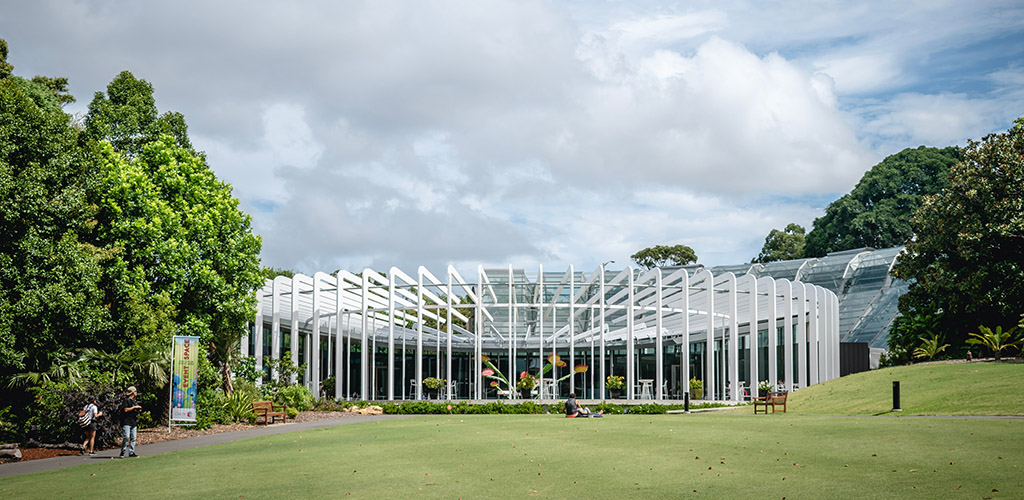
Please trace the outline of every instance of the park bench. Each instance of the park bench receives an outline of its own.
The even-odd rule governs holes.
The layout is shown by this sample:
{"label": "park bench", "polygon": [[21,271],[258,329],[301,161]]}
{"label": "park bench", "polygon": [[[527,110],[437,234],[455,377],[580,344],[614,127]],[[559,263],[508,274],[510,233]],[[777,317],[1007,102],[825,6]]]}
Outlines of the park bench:
{"label": "park bench", "polygon": [[784,391],[780,392],[770,393],[765,397],[759,397],[754,399],[754,413],[757,414],[760,408],[766,415],[768,412],[768,408],[772,407],[772,413],[775,413],[777,407],[782,406],[782,412],[786,412],[787,408],[786,406],[787,402],[788,393]]}
{"label": "park bench", "polygon": [[265,425],[270,423],[277,417],[281,417],[286,424],[287,422],[287,407],[282,405],[277,405],[270,401],[252,402],[253,411],[257,414],[257,420],[263,416]]}

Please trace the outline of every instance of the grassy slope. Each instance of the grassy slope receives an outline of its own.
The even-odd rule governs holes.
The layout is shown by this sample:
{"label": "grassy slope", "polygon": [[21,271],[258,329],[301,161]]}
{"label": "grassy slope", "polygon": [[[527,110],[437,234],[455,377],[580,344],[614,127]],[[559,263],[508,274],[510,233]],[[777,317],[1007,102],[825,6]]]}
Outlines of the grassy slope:
{"label": "grassy slope", "polygon": [[690,415],[616,415],[601,419],[569,420],[553,415],[432,416],[352,425],[272,436],[132,460],[120,460],[0,480],[0,498],[167,498],[176,495],[192,498],[347,498],[461,498],[749,498],[752,491],[765,498],[1009,498],[1024,493],[1024,448],[1014,445],[1024,434],[1024,420],[931,418],[841,417],[783,415],[771,416]]}
{"label": "grassy slope", "polygon": [[895,367],[859,373],[803,389],[793,393],[788,400],[789,412],[805,414],[828,414],[843,415],[888,413],[892,408],[892,382],[897,379],[900,383],[902,414],[913,415],[1024,415],[1024,391],[1019,389],[1024,377],[1024,363],[977,363],[940,363]]}

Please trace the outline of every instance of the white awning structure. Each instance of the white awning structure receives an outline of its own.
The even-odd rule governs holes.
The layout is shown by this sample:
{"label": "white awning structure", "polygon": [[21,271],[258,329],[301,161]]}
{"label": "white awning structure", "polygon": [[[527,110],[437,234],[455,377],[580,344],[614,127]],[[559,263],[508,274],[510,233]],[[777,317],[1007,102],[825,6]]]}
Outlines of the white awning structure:
{"label": "white awning structure", "polygon": [[[336,376],[335,397],[394,400],[424,398],[423,377],[432,376],[448,381],[441,397],[451,399],[515,398],[514,391],[493,391],[483,377],[485,356],[514,382],[514,375],[524,371],[539,376],[540,398],[555,399],[572,391],[589,400],[609,397],[603,383],[609,374],[625,376],[624,394],[627,400],[680,398],[692,377],[702,381],[706,399],[741,399],[745,393],[732,387],[751,389],[762,379],[792,390],[839,376],[839,310],[836,295],[822,286],[791,280],[697,269],[607,270],[603,266],[589,272],[538,270],[530,276],[523,269],[479,269],[467,280],[451,265],[441,279],[421,266],[413,275],[393,267],[385,274],[367,268],[357,275],[346,271],[270,279],[260,292],[252,336],[243,341],[243,355],[253,355],[262,370],[265,355],[280,359],[288,351],[293,362],[307,364],[302,381],[316,393],[323,377]],[[568,362],[567,367],[539,373],[551,353]],[[555,384],[578,365],[587,365],[588,370]]]}

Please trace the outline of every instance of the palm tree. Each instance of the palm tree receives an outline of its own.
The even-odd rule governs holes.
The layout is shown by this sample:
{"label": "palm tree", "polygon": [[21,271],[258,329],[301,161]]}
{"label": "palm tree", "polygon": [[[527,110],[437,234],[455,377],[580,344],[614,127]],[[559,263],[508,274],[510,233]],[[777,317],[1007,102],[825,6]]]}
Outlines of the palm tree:
{"label": "palm tree", "polygon": [[995,361],[1000,361],[1001,357],[1001,351],[1008,348],[1021,346],[1022,341],[1018,340],[1014,341],[1012,339],[1017,327],[1012,328],[1004,332],[1001,326],[997,326],[995,330],[980,325],[978,328],[981,333],[970,333],[969,335],[975,338],[966,339],[966,343],[981,345],[986,347],[993,351]]}
{"label": "palm tree", "polygon": [[112,384],[116,387],[122,387],[123,381],[118,382],[121,375],[133,376],[140,381],[145,381],[151,383],[157,388],[164,388],[169,380],[170,362],[170,354],[168,349],[152,348],[128,349],[117,352],[107,352],[94,349],[85,349],[83,353],[85,359],[112,374]]}
{"label": "palm tree", "polygon": [[55,381],[64,381],[73,386],[78,385],[82,378],[79,364],[84,358],[80,355],[65,350],[56,355],[55,359],[47,370],[37,372],[29,371],[13,375],[7,382],[7,388],[43,385]]}

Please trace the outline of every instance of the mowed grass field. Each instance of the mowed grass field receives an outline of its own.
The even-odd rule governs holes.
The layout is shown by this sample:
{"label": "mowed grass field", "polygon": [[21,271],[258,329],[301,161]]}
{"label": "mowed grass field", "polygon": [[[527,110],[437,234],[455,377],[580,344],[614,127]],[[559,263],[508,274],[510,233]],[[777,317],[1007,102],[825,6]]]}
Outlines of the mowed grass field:
{"label": "mowed grass field", "polygon": [[872,415],[889,413],[892,408],[892,381],[900,381],[901,405],[904,414],[917,415],[1007,415],[1024,416],[1024,363],[973,362],[969,363],[931,363],[887,368],[854,374],[816,385],[794,392],[788,400],[790,412],[810,414]]}
{"label": "mowed grass field", "polygon": [[[756,498],[819,499],[922,498],[1024,498],[1024,419],[1008,418],[842,415],[842,403],[817,395],[829,415],[807,415],[799,396],[818,390],[839,399],[851,399],[839,385],[823,385],[795,393],[790,414],[752,415],[748,406],[742,414],[611,415],[601,419],[566,419],[558,415],[428,416],[349,425],[271,436],[130,460],[116,460],[36,474],[0,479],[0,498],[297,498]],[[1000,364],[977,373],[957,376],[960,381],[1010,374],[1019,386],[1022,366],[1006,373]],[[850,400],[850,413],[871,412],[875,403]],[[913,391],[905,388],[905,408],[912,408]],[[958,367],[954,365],[924,365],[907,369],[932,371],[932,366]],[[951,412],[964,403],[960,401],[936,413]],[[899,373],[906,380],[927,375]],[[879,399],[891,406],[891,391]],[[994,408],[994,414],[1006,414],[1011,408]],[[1008,393],[1005,404],[1017,401]]]}

